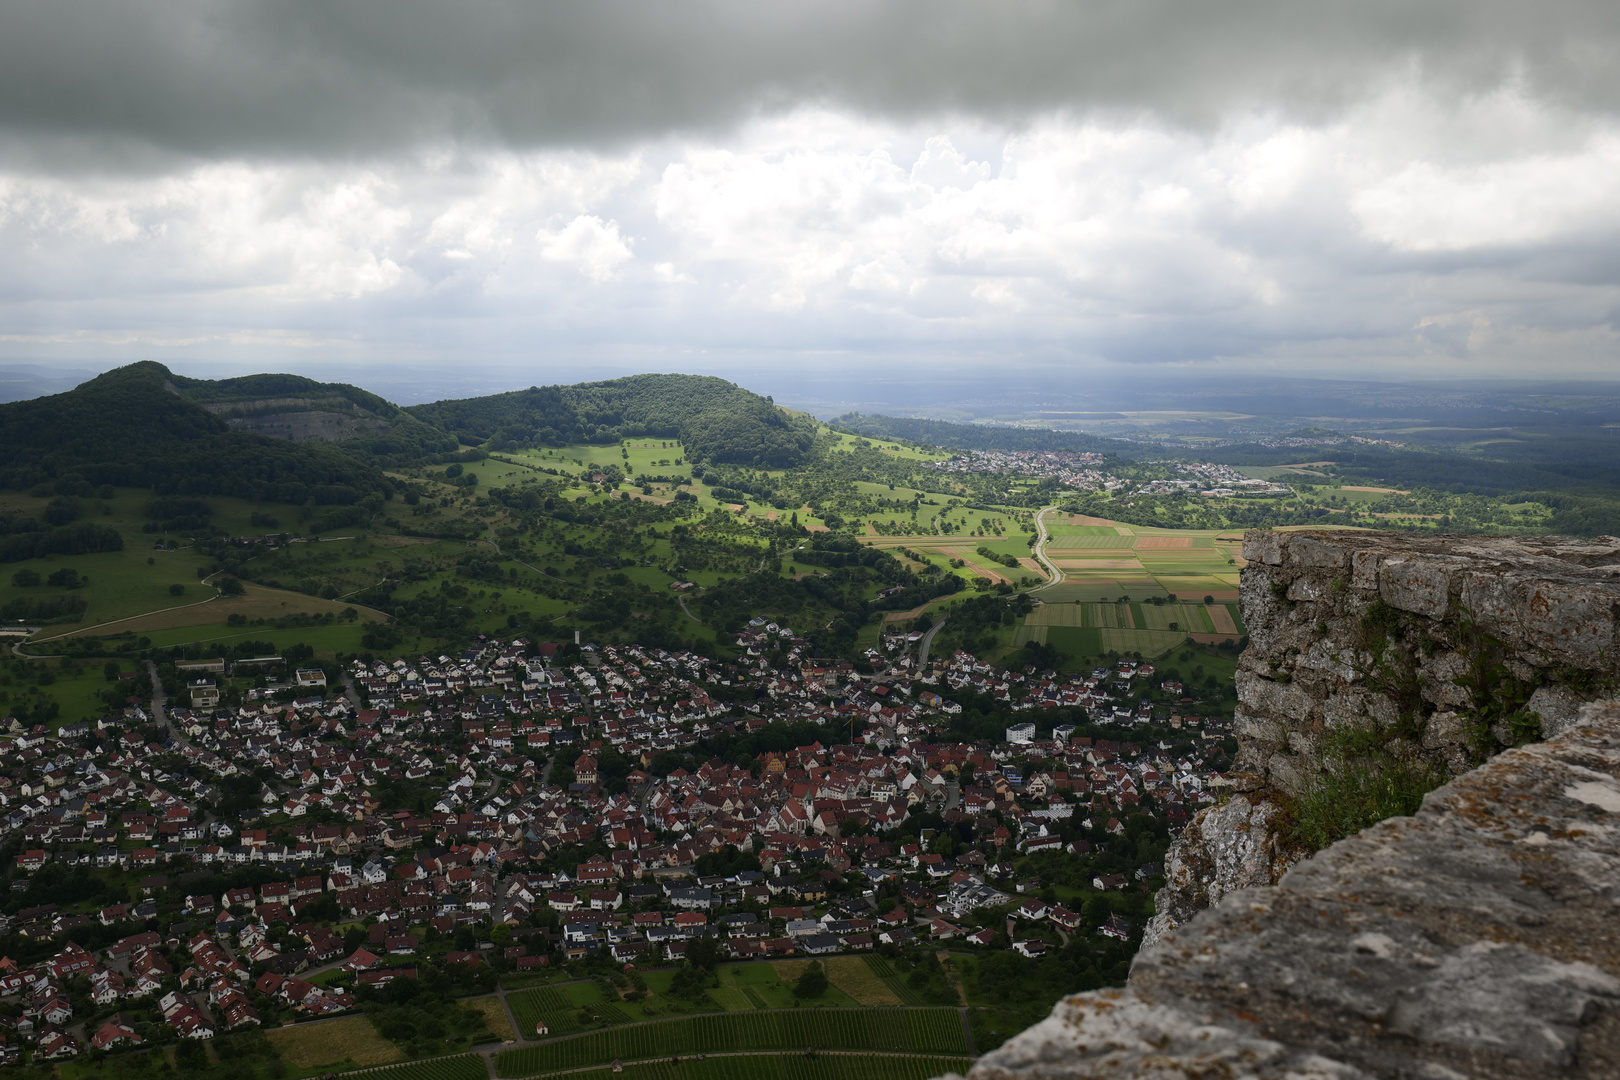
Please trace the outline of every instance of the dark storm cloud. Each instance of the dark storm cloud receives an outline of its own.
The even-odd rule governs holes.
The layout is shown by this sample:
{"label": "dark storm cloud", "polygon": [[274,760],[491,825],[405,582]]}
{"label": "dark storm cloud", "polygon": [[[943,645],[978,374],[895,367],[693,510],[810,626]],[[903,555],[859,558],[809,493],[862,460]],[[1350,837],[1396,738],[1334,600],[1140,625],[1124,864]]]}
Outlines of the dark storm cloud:
{"label": "dark storm cloud", "polygon": [[388,0],[86,4],[39,0],[8,4],[0,18],[0,126],[13,132],[201,154],[374,152],[403,144],[452,138],[523,145],[598,143],[680,128],[721,127],[756,110],[820,100],[836,107],[899,117],[953,110],[1014,122],[1036,110],[1097,107],[1148,110],[1195,122],[1250,104],[1314,112],[1356,98],[1381,77],[1419,72],[1427,81],[1464,90],[1522,77],[1529,92],[1600,112],[1614,108],[1620,76],[1620,4],[1576,0],[1316,3],[1293,0],[1113,0],[1096,3],[935,0],[761,0],[419,3]]}

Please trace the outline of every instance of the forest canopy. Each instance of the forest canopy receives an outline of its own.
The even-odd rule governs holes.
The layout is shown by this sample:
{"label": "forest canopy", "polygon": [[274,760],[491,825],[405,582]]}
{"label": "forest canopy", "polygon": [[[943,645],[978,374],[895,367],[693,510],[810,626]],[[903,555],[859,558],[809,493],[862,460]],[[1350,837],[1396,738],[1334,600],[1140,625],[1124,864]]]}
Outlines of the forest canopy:
{"label": "forest canopy", "polygon": [[804,461],[814,444],[815,424],[809,417],[788,413],[767,399],[717,377],[662,374],[647,374],[595,383],[538,387],[485,397],[412,406],[408,411],[425,421],[490,450],[605,442],[638,437],[680,439],[691,460],[774,469],[794,467]]}
{"label": "forest canopy", "polygon": [[0,485],[16,490],[46,486],[56,495],[87,497],[100,485],[150,488],[161,494],[227,495],[262,501],[348,505],[373,492],[387,494],[394,486],[375,466],[325,442],[286,440],[231,430],[225,420],[178,393],[172,386],[173,375],[159,363],[143,362],[110,371],[68,392],[0,406]]}

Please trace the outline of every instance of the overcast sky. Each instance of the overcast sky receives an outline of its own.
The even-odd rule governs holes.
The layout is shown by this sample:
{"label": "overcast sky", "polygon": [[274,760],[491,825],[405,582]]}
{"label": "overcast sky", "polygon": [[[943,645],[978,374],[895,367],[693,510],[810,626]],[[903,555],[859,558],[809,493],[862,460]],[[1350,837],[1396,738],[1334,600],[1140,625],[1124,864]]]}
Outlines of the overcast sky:
{"label": "overcast sky", "polygon": [[1620,4],[1483,0],[995,2],[796,0],[720,2],[152,2],[118,5],[13,1],[0,10],[0,361],[85,366],[154,358],[193,372],[246,370],[424,372],[426,382],[477,389],[653,370],[709,371],[779,387],[794,374],[834,383],[878,371],[1033,377],[1140,370],[1154,380],[1220,370],[1401,377],[1616,375],[1620,269]]}

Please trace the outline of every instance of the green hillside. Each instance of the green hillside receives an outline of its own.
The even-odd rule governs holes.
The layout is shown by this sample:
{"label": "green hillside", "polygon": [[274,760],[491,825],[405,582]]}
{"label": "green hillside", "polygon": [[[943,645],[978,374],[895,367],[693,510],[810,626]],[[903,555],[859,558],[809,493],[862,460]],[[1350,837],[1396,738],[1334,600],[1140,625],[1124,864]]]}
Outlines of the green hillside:
{"label": "green hillside", "polygon": [[225,422],[231,430],[263,435],[291,441],[317,440],[330,442],[381,464],[401,464],[437,454],[453,453],[459,448],[455,438],[374,394],[347,384],[322,383],[300,376],[285,374],[261,374],[218,381],[187,378],[171,374],[168,381],[183,398],[195,402]]}
{"label": "green hillside", "polygon": [[0,406],[0,486],[12,490],[34,490],[63,497],[90,498],[102,487],[140,487],[161,495],[228,495],[257,501],[320,505],[353,505],[372,493],[385,494],[394,486],[375,466],[322,441],[290,441],[232,429],[228,421],[179,391],[181,381],[159,363],[142,362],[109,372],[65,393]]}
{"label": "green hillside", "polygon": [[680,440],[692,460],[772,469],[787,468],[803,463],[814,445],[816,426],[812,420],[780,409],[771,401],[717,377],[667,374],[647,374],[595,383],[539,387],[485,397],[412,406],[407,410],[419,418],[491,451],[601,443],[644,437]]}

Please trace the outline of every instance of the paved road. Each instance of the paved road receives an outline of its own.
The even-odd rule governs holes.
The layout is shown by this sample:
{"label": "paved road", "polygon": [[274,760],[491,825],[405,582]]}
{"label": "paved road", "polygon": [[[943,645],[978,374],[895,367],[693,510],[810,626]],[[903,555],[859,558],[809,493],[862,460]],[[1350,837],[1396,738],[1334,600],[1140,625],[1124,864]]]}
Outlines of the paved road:
{"label": "paved road", "polygon": [[934,637],[946,623],[947,619],[941,618],[925,633],[919,644],[919,668],[925,667],[929,659],[929,653]]}
{"label": "paved road", "polygon": [[1060,583],[1063,579],[1062,573],[1045,554],[1045,547],[1049,537],[1046,526],[1045,515],[1054,508],[1048,507],[1041,510],[1036,516],[1035,520],[1038,531],[1038,539],[1034,549],[1034,557],[1047,568],[1052,578],[1046,584],[1033,588],[1030,592],[1038,592]]}
{"label": "paved road", "polygon": [[362,708],[362,702],[353,678],[346,669],[340,669],[340,676],[344,689],[344,696],[358,715]]}
{"label": "paved road", "polygon": [[[168,727],[169,722],[166,711],[166,700],[163,686],[154,661],[148,660],[147,666],[152,688],[152,719],[157,723]],[[180,733],[175,732],[177,739]]]}

